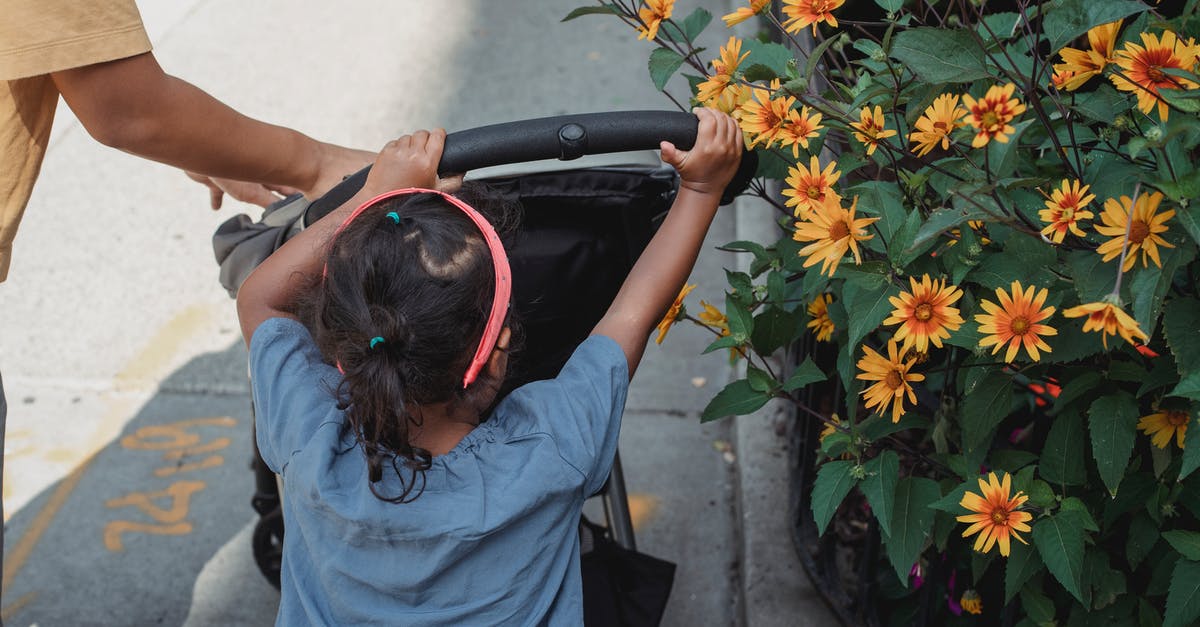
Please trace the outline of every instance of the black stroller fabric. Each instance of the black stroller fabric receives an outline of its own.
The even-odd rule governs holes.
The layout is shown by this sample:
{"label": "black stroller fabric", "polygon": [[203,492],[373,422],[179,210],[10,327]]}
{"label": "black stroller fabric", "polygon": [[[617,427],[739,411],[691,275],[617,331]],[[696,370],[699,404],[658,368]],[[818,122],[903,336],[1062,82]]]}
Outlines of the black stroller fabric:
{"label": "black stroller fabric", "polygon": [[607,528],[591,522],[585,516],[581,524],[581,532],[591,540],[592,549],[583,553],[581,557],[584,603],[585,627],[652,627],[660,624],[673,584],[676,564],[622,547],[611,538]]}

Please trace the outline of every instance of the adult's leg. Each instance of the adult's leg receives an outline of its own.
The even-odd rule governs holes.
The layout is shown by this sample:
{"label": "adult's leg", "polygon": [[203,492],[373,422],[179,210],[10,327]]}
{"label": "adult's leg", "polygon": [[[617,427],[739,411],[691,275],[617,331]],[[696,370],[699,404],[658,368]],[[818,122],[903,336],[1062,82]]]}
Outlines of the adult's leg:
{"label": "adult's leg", "polygon": [[[0,486],[3,485],[4,438],[4,434],[6,422],[7,405],[3,387],[2,375],[0,375]],[[0,497],[0,565],[4,564],[3,563],[4,552],[3,501]],[[3,579],[2,568],[0,568],[0,589],[3,585]]]}

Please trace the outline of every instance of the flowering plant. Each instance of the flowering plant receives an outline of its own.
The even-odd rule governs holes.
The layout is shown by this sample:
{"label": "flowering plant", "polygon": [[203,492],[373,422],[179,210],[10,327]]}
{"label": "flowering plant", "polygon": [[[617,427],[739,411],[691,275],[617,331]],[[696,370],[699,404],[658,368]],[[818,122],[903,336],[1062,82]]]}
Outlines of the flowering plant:
{"label": "flowering plant", "polygon": [[[613,14],[654,44],[648,68],[654,84],[681,106],[716,107],[736,117],[760,163],[751,191],[774,208],[781,228],[778,241],[735,241],[726,247],[753,257],[747,272],[729,271],[724,310],[705,302],[696,317],[688,315],[684,292],[660,327],[658,341],[680,319],[706,325],[717,337],[710,347],[745,361],[745,376],[722,389],[704,410],[704,420],[753,412],[775,397],[794,402],[800,420],[824,423],[810,509],[820,530],[851,507],[868,512],[889,563],[876,587],[903,609],[930,566],[942,564],[942,607],[927,615],[934,624],[967,620],[1030,624],[1118,622],[1187,625],[1200,618],[1200,443],[1185,434],[1200,405],[1200,206],[1191,204],[1200,194],[1200,91],[1197,1],[1171,9],[1134,0],[780,0],[753,0],[721,19],[730,30],[715,55],[696,44],[714,20],[703,8],[683,15],[673,0],[612,0],[574,10],[566,19],[588,14]],[[821,406],[808,405],[799,393],[814,384],[832,391]],[[774,354],[784,347],[814,346],[782,369]],[[686,97],[667,89],[681,68],[688,82]]]}

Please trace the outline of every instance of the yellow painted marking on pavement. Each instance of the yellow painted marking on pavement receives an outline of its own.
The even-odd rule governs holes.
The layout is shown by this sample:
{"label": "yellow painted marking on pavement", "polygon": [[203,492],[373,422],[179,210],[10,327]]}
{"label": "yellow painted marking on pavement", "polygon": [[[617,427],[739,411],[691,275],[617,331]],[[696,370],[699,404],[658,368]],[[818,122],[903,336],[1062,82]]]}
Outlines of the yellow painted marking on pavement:
{"label": "yellow painted marking on pavement", "polygon": [[151,425],[140,428],[132,434],[122,438],[121,445],[129,449],[152,450],[178,449],[195,446],[201,439],[200,435],[186,430],[187,427],[206,425],[231,427],[237,425],[237,420],[228,416],[196,418],[161,425]]}
{"label": "yellow painted marking on pavement", "polygon": [[163,455],[164,460],[171,461],[184,459],[184,457],[197,456],[205,453],[214,452],[225,448],[232,443],[232,439],[227,437],[221,437],[213,440],[207,444],[198,446],[168,451]]}
{"label": "yellow painted marking on pavement", "polygon": [[198,462],[192,462],[175,466],[166,466],[155,469],[154,474],[158,477],[167,477],[182,472],[196,471],[223,465],[225,459],[221,456],[215,455]]}
{"label": "yellow painted marking on pavement", "polygon": [[[165,370],[182,346],[185,340],[199,330],[219,312],[215,305],[188,307],[156,332],[141,351],[131,359],[128,365],[113,378],[117,387],[127,386]],[[99,449],[86,454],[78,466],[62,480],[50,495],[25,532],[5,553],[3,567],[3,581],[0,591],[2,596],[32,553],[38,542],[97,456]],[[118,397],[111,399],[109,408],[101,422],[100,433],[112,433],[114,437],[128,420],[134,408],[134,400]],[[12,512],[5,511],[6,522]]]}
{"label": "yellow painted marking on pavement", "polygon": [[628,499],[631,521],[635,531],[651,519],[656,513],[660,503],[660,499],[656,496],[642,493],[628,493]]}
{"label": "yellow painted marking on pavement", "polygon": [[[189,512],[190,499],[194,493],[205,489],[207,483],[200,481],[177,481],[164,490],[145,492],[134,492],[125,496],[108,500],[105,505],[111,509],[126,507],[136,507],[159,524],[153,524],[122,520],[111,521],[104,528],[104,541],[106,548],[115,553],[124,549],[120,534],[128,532],[138,532],[171,535],[179,535],[191,533],[192,525],[183,520]],[[170,505],[166,508],[156,505],[155,500],[169,499]]]}
{"label": "yellow painted marking on pavement", "polygon": [[38,592],[30,592],[19,598],[8,606],[0,610],[0,622],[9,621],[18,612],[31,602],[38,596]]}

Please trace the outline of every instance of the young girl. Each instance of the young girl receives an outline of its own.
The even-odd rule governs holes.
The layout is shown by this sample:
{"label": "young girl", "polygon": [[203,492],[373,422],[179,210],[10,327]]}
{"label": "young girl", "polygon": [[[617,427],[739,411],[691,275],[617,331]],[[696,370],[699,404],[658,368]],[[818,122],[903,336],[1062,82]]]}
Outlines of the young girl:
{"label": "young girl", "polygon": [[[741,133],[732,118],[711,110],[696,110],[700,121],[695,147],[685,152],[663,141],[662,158],[680,172],[681,186],[668,216],[632,270],[608,311],[555,379],[527,384],[501,400],[483,420],[504,378],[511,333],[506,321],[511,280],[506,255],[492,224],[468,203],[435,188],[454,189],[459,183],[435,175],[446,133],[421,131],[392,141],[382,150],[360,194],[280,248],[245,281],[238,296],[238,314],[249,345],[259,449],[268,466],[283,476],[285,533],[278,624],[493,625],[578,625],[583,624],[578,525],[583,501],[601,488],[611,468],[628,385],[651,332],[689,275],[724,188],[736,169],[742,148]],[[310,303],[307,328],[295,316],[302,301]]]}

